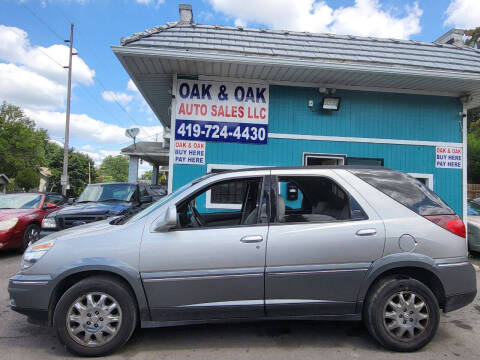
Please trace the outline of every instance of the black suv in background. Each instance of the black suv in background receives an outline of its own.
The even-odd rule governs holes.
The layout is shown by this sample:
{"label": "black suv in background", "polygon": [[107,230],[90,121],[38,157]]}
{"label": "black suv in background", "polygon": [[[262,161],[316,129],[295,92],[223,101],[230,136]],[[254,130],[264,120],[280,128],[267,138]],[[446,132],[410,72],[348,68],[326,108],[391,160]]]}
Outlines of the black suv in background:
{"label": "black suv in background", "polygon": [[157,192],[152,190],[149,185],[143,184],[116,182],[118,183],[111,183],[89,184],[83,191],[76,201],[72,205],[51,213],[42,221],[42,230],[39,237],[43,237],[53,232],[84,224],[102,220],[114,216],[137,212],[159,198]]}

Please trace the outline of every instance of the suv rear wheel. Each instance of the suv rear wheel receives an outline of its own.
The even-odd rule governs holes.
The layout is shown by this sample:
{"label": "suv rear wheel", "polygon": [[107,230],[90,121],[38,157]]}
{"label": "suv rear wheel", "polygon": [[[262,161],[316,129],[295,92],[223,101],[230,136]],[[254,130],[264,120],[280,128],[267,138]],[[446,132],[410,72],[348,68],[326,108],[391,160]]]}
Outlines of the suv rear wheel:
{"label": "suv rear wheel", "polygon": [[136,326],[137,312],[134,300],[130,292],[123,283],[115,279],[101,276],[96,276],[82,280],[67,290],[60,299],[55,309],[53,323],[59,340],[66,346],[68,350],[82,356],[99,356],[108,354],[116,350],[125,344],[131,336]]}
{"label": "suv rear wheel", "polygon": [[440,316],[438,301],[430,289],[420,281],[411,278],[405,279],[398,279],[390,277],[379,281],[372,290],[366,301],[364,315],[364,320],[369,333],[386,348],[396,351],[405,352],[417,350],[429,343],[436,333],[439,324]]}

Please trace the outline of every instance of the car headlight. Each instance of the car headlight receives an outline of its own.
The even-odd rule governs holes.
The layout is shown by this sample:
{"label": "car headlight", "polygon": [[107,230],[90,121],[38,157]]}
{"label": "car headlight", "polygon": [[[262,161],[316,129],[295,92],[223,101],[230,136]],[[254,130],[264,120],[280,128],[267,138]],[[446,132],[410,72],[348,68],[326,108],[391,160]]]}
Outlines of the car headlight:
{"label": "car headlight", "polygon": [[50,241],[41,243],[41,244],[29,246],[25,252],[22,258],[21,265],[21,270],[25,270],[29,268],[35,264],[39,259],[43,257],[54,244],[55,240]]}
{"label": "car headlight", "polygon": [[1,221],[0,222],[0,231],[10,229],[16,225],[18,221],[18,218],[16,217]]}
{"label": "car headlight", "polygon": [[42,222],[41,226],[45,229],[55,229],[57,225],[56,224],[55,217],[45,217]]}

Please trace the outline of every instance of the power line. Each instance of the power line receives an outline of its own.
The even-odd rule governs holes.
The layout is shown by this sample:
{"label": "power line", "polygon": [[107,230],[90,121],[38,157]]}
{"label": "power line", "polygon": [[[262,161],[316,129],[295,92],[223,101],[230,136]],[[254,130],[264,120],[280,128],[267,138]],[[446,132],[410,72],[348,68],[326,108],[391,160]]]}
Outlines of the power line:
{"label": "power line", "polygon": [[52,27],[39,16],[23,2],[20,2],[20,3],[26,10],[30,12],[32,16],[33,16],[40,22],[49,29],[52,34],[53,34],[63,42],[65,38],[57,33]]}
{"label": "power line", "polygon": [[[41,49],[40,47],[36,47],[36,51],[37,50],[47,57],[63,69],[66,70],[62,64],[61,64],[52,57],[42,50]],[[12,29],[8,27],[6,27],[10,32],[16,36],[18,35]]]}
{"label": "power line", "polygon": [[[21,4],[24,8],[42,24],[53,34],[62,41],[65,41],[62,36],[57,33],[53,28],[31,9],[22,2]],[[134,125],[141,126],[134,118],[116,98],[115,94],[113,94],[113,100],[120,109],[129,117]],[[109,91],[97,73],[96,77],[97,81],[104,91]],[[59,13],[68,21],[72,23],[69,18],[59,7],[55,5]],[[39,48],[38,50],[48,57],[58,65],[65,69],[64,66],[59,63],[54,59],[44,52]],[[123,119],[120,117],[116,117],[110,113],[114,120]],[[100,104],[101,103],[88,92],[89,96],[90,96],[96,100],[94,101]],[[79,32],[77,26],[77,35],[81,35]],[[102,105],[100,106],[104,109],[107,109]],[[78,50],[78,44],[77,47]]]}
{"label": "power line", "polygon": [[[112,98],[115,103],[120,107],[135,125],[140,126],[135,119],[116,98],[115,94],[114,93]],[[71,19],[66,15],[64,11],[60,9],[56,4],[55,6],[56,8],[59,13],[70,23],[72,23]],[[97,74],[96,78],[98,82],[103,89],[105,91],[109,91],[99,76]],[[79,31],[79,26],[77,26],[77,37],[79,37],[83,38],[83,34],[82,31]],[[100,61],[103,67],[109,69],[105,65],[101,60],[101,58],[95,58]],[[91,48],[87,45],[84,46],[91,52],[89,53],[94,53]],[[77,44],[77,48],[78,50],[78,46]]]}

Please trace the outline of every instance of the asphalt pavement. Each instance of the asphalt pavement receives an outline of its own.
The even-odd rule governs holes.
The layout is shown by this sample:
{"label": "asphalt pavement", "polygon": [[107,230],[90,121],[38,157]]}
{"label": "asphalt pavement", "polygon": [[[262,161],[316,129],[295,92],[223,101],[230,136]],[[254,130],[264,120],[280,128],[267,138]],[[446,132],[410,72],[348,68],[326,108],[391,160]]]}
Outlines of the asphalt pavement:
{"label": "asphalt pavement", "polygon": [[[442,316],[440,326],[436,336],[430,344],[416,353],[402,354],[386,351],[373,340],[360,322],[333,322],[291,321],[189,326],[182,327],[151,329],[137,329],[127,346],[108,358],[115,359],[200,359],[204,360],[253,359],[295,359],[355,359],[384,360],[388,358],[401,359],[437,360],[442,359],[478,359],[480,352],[480,296],[476,296],[475,302],[465,308]],[[13,252],[0,252],[0,360],[41,359],[73,358],[58,342],[53,329],[30,324],[24,316],[11,311],[8,307],[8,279],[19,270],[20,256]],[[480,258],[471,258],[474,264],[480,265]],[[477,287],[480,288],[480,272],[477,272]]]}

